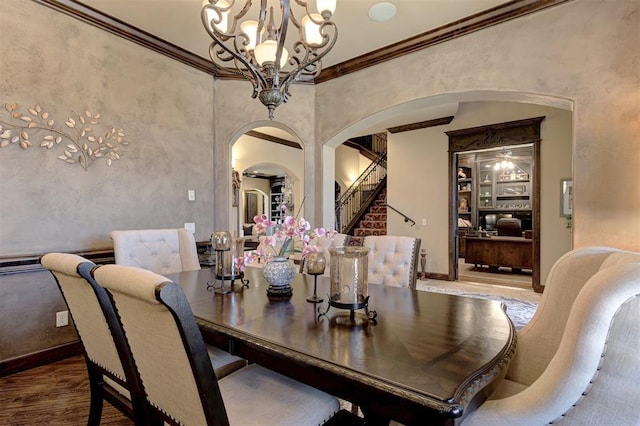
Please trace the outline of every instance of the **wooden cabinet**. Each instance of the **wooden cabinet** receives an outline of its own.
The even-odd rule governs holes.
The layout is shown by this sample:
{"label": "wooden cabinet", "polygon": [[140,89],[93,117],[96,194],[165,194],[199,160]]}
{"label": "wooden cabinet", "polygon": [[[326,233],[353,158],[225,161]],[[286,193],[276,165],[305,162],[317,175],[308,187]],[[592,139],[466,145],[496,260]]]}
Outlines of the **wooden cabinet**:
{"label": "wooden cabinet", "polygon": [[510,167],[502,169],[496,167],[496,158],[483,159],[477,161],[478,178],[477,191],[474,195],[477,207],[477,214],[476,223],[484,229],[490,231],[496,230],[496,221],[502,217],[515,217],[523,219],[523,229],[531,229],[531,218],[533,206],[531,172],[532,174],[532,153],[521,149],[517,157],[510,161]]}
{"label": "wooden cabinet", "polygon": [[495,237],[487,238],[466,236],[465,239],[465,263],[472,263],[476,265],[486,265],[492,267],[498,267],[503,266],[518,269],[532,269],[532,240],[520,237]]}
{"label": "wooden cabinet", "polygon": [[532,210],[530,184],[530,170],[531,166],[530,162],[514,162],[514,168],[509,170],[495,170],[493,166],[495,162],[485,161],[479,163],[479,170],[482,170],[477,195],[478,209],[481,211],[501,211]]}
{"label": "wooden cabinet", "polygon": [[458,230],[458,245],[459,243],[458,256],[459,258],[463,258],[465,257],[466,245],[466,237],[470,232],[471,228],[467,227],[459,227]]}

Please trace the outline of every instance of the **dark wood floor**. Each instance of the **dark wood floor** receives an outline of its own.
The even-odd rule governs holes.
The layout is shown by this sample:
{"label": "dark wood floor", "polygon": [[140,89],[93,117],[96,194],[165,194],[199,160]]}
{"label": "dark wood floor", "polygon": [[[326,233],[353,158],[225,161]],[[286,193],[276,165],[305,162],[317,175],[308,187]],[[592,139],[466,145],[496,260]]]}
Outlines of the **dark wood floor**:
{"label": "dark wood floor", "polygon": [[[89,388],[87,372],[83,357],[77,356],[61,361],[0,378],[0,425],[86,425],[89,409]],[[101,425],[127,426],[134,425],[131,421],[112,406],[105,402],[101,421]]]}
{"label": "dark wood floor", "polygon": [[[50,425],[54,426],[79,425],[86,425],[89,411],[89,386],[86,365],[82,356],[77,356],[5,377],[0,377],[0,426]],[[105,401],[100,425],[113,426],[134,426],[133,422]],[[362,420],[343,409],[327,426],[362,425]],[[344,409],[351,404],[341,401]]]}

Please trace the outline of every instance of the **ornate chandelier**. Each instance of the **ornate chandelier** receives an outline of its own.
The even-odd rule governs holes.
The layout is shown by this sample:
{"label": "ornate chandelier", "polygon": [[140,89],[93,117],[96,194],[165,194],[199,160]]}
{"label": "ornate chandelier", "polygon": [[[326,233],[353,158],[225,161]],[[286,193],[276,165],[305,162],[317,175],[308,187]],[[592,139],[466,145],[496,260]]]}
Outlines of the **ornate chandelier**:
{"label": "ornate chandelier", "polygon": [[[253,0],[245,0],[243,7],[237,6],[242,0],[204,0],[201,15],[204,27],[213,40],[209,49],[210,56],[215,64],[252,82],[254,88],[252,97],[257,98],[269,109],[269,118],[272,119],[275,108],[288,100],[290,86],[293,82],[301,80],[305,77],[308,81],[321,72],[321,60],[334,46],[337,36],[337,28],[331,19],[336,7],[336,0],[316,0],[316,12],[310,11],[306,0],[260,0],[259,10],[251,8]],[[277,26],[274,17],[274,6],[270,4],[268,20],[266,20],[269,3],[279,3],[280,17]],[[293,34],[297,28],[297,38],[285,48],[285,40],[290,29]],[[291,8],[293,2],[303,16],[299,21]],[[225,66],[229,61],[233,67]],[[289,23],[294,24],[291,29]]]}

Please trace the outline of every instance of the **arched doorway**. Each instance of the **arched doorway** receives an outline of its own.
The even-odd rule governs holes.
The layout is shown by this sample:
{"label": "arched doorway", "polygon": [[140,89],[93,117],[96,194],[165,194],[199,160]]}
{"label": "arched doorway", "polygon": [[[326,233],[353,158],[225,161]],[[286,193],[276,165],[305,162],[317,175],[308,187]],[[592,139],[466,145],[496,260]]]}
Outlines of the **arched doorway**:
{"label": "arched doorway", "polygon": [[301,142],[293,134],[281,129],[262,127],[258,127],[240,136],[234,143],[231,150],[233,168],[241,173],[240,200],[239,205],[231,212],[232,228],[239,234],[242,226],[247,224],[245,191],[252,188],[258,189],[265,194],[267,205],[264,209],[264,213],[271,217],[273,212],[272,203],[282,202],[283,192],[285,179],[291,183],[289,198],[290,202],[290,208],[298,212],[302,206],[304,197],[304,153]]}
{"label": "arched doorway", "polygon": [[[572,241],[571,231],[566,229],[566,220],[559,215],[559,186],[562,178],[572,177],[572,133],[573,107],[570,100],[527,93],[483,91],[445,94],[415,101],[389,108],[374,114],[344,129],[326,142],[323,147],[323,218],[326,227],[333,219],[333,211],[328,209],[333,193],[333,173],[335,157],[335,147],[364,128],[377,130],[375,122],[382,126],[387,126],[390,117],[402,116],[406,112],[406,118],[416,117],[406,111],[423,111],[423,119],[436,118],[429,114],[431,105],[456,103],[455,117],[450,125],[429,129],[417,130],[390,136],[390,173],[394,174],[394,166],[400,179],[389,179],[398,184],[388,193],[393,202],[396,190],[408,195],[407,208],[417,220],[418,224],[410,229],[396,227],[400,232],[413,233],[422,238],[423,245],[427,250],[427,273],[434,278],[449,280],[449,251],[448,186],[449,176],[447,154],[448,140],[443,131],[475,126],[536,116],[548,115],[542,130],[552,142],[542,149],[541,155],[546,165],[540,180],[542,205],[541,218],[544,235],[541,239],[541,281],[543,282],[550,268],[559,257],[571,249]],[[396,147],[404,147],[406,152],[398,156]],[[411,134],[421,135],[417,140],[411,141]],[[503,115],[505,120],[495,119]]]}

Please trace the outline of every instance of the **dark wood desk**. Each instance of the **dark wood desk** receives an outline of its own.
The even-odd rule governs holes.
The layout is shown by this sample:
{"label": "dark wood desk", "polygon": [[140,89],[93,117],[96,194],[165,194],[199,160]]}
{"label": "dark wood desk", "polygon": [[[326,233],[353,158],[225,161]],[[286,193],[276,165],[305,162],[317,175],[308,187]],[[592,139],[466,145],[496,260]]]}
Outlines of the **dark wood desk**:
{"label": "dark wood desk", "polygon": [[491,267],[497,267],[504,266],[519,269],[523,268],[528,269],[532,269],[532,240],[521,237],[493,236],[489,238],[465,236],[465,262],[477,265],[487,265]]}
{"label": "dark wood desk", "polygon": [[[349,312],[331,307],[326,317],[317,318],[317,307],[305,300],[313,291],[313,276],[297,275],[293,283],[293,297],[287,301],[270,301],[266,295],[266,286],[259,268],[246,268],[251,287],[221,296],[205,290],[212,271],[206,269],[166,276],[182,286],[207,342],[226,348],[233,353],[316,387],[360,406],[370,424],[384,424],[393,419],[405,424],[455,424],[485,398],[492,381],[504,371],[515,350],[515,331],[499,302],[369,284],[370,307],[378,312],[376,324],[370,323],[357,310],[355,324],[349,321]],[[318,295],[328,294],[328,278],[318,277]]]}

